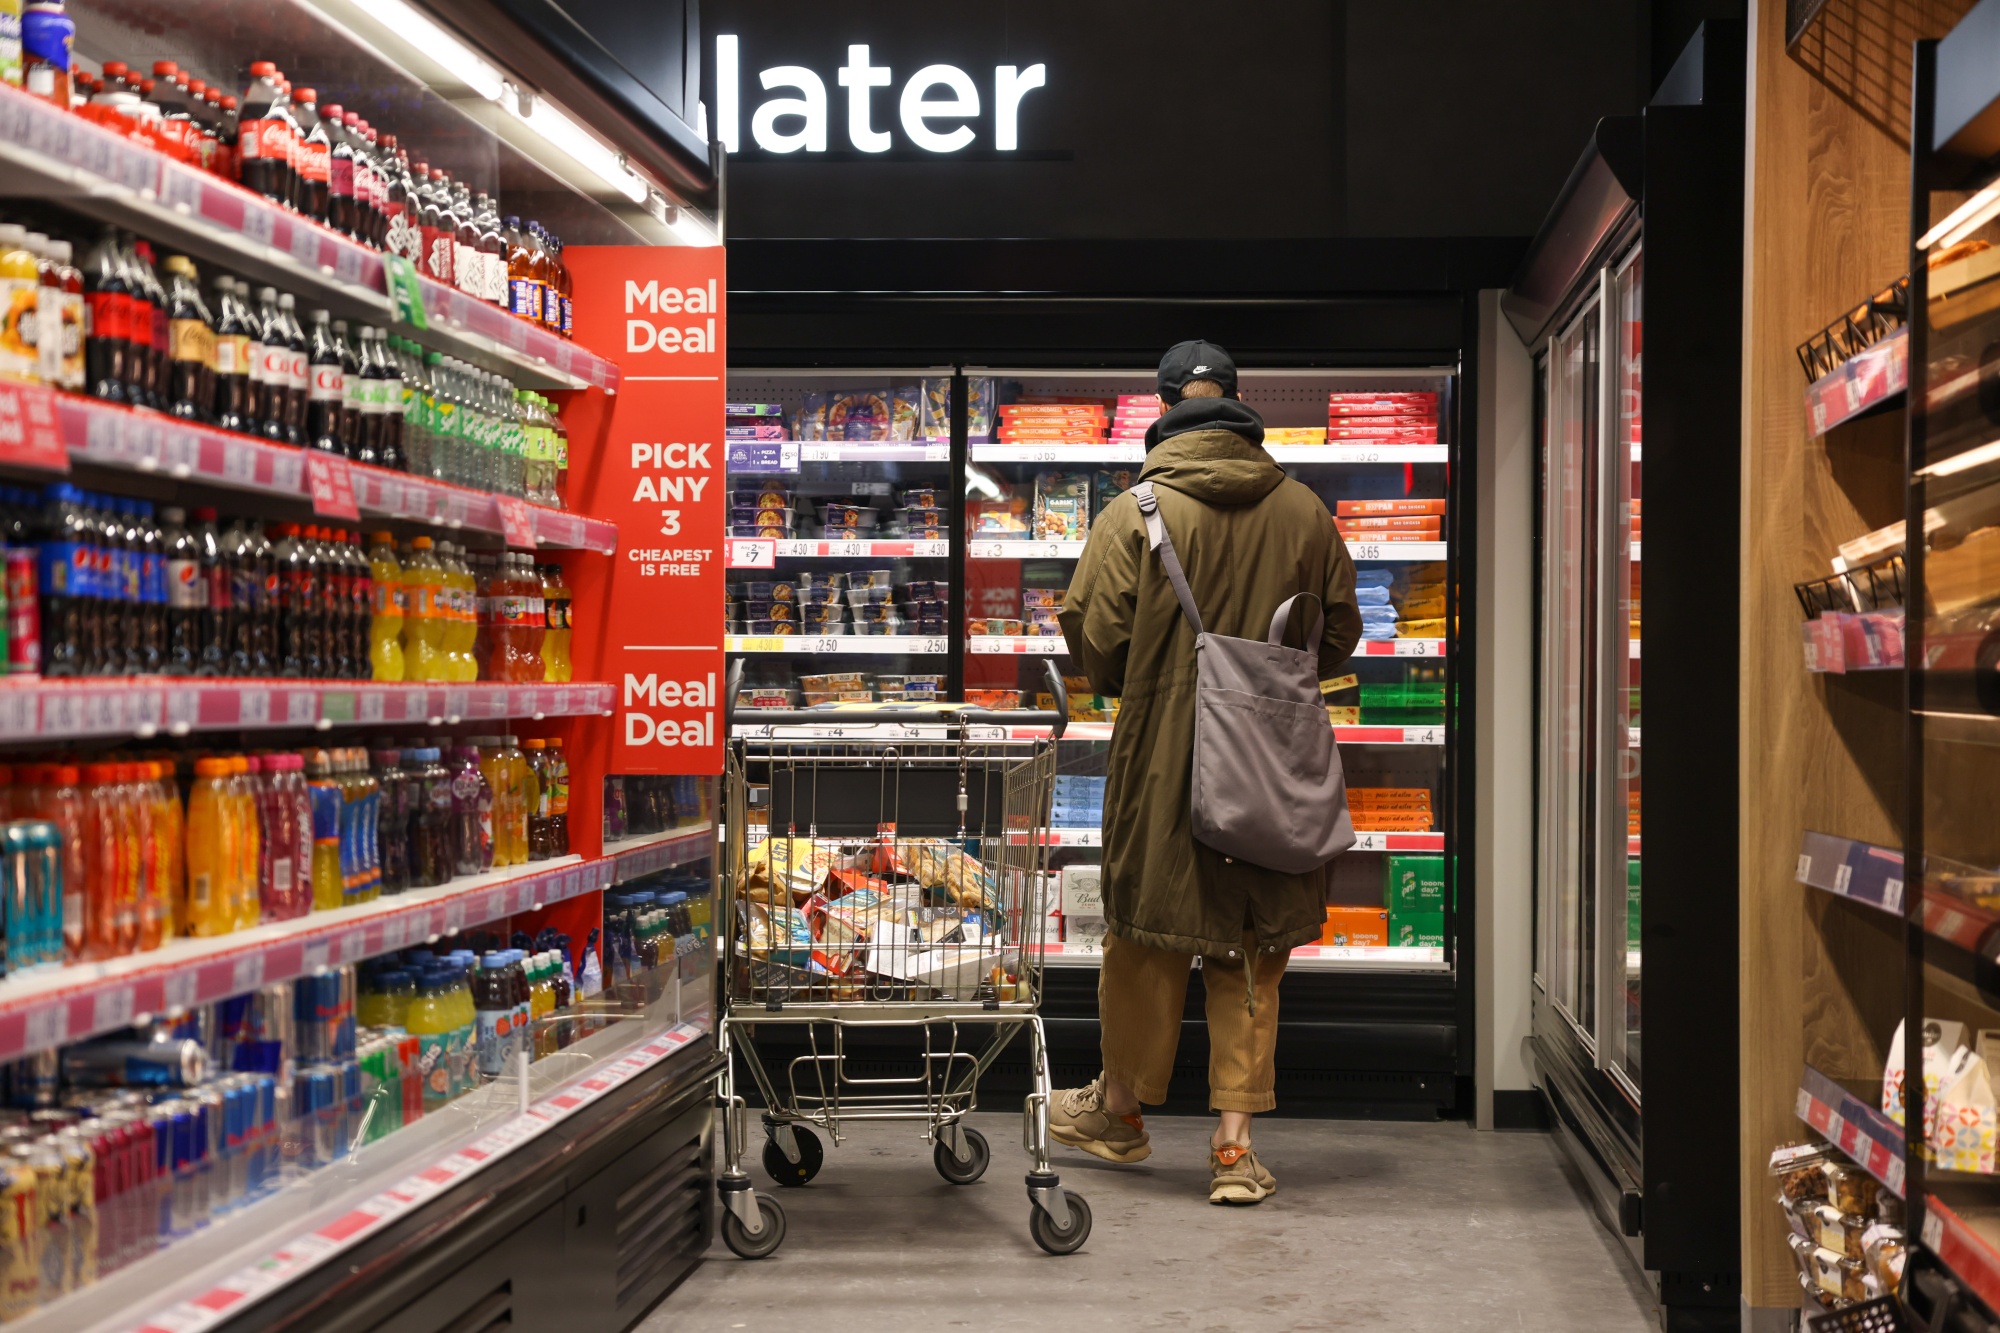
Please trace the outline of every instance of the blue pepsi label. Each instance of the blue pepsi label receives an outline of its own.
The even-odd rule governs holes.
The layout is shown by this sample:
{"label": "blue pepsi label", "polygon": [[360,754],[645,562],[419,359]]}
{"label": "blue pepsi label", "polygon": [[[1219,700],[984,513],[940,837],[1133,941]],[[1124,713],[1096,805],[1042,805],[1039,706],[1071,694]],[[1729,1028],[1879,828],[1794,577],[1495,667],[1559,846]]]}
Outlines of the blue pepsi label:
{"label": "blue pepsi label", "polygon": [[21,37],[23,53],[28,58],[42,60],[62,71],[68,71],[72,65],[72,49],[76,30],[74,21],[59,7],[29,6],[21,20]]}

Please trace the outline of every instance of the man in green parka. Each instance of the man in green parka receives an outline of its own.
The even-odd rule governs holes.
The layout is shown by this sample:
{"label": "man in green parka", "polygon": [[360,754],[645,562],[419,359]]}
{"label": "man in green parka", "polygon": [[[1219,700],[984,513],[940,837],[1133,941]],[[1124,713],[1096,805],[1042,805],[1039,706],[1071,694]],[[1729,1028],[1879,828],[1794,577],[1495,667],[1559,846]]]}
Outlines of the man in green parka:
{"label": "man in green parka", "polygon": [[[1193,957],[1201,956],[1210,1040],[1210,1107],[1221,1114],[1211,1145],[1211,1203],[1258,1203],[1277,1187],[1251,1150],[1251,1115],[1274,1107],[1277,988],[1292,948],[1322,935],[1328,868],[1297,876],[1227,859],[1193,840],[1190,813],[1196,674],[1195,637],[1148,537],[1137,500],[1127,493],[1108,505],[1094,525],[1059,618],[1069,652],[1099,694],[1121,699],[1109,751],[1103,822],[1103,902],[1107,922],[1099,990],[1103,1072],[1092,1084],[1054,1094],[1050,1131],[1059,1140],[1112,1162],[1136,1162],[1151,1153],[1139,1106],[1165,1101]],[[1163,357],[1156,382],[1164,413],[1149,430],[1141,481],[1150,481],[1206,626],[1211,633],[1262,640],[1276,607],[1296,593],[1315,592],[1325,605],[1325,629],[1318,649],[1320,678],[1336,675],[1361,637],[1354,568],[1326,506],[1312,490],[1288,477],[1263,448],[1263,420],[1237,397],[1237,371],[1227,352],[1210,342],[1179,343]],[[1291,641],[1311,626],[1310,609],[1295,614]]]}

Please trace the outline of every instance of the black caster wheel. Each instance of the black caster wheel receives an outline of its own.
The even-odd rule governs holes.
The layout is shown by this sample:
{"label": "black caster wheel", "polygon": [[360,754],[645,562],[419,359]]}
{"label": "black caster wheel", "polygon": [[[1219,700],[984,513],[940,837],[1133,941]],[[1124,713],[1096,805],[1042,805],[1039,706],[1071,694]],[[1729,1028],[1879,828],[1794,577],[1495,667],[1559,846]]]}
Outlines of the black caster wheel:
{"label": "black caster wheel", "polygon": [[1051,1217],[1039,1206],[1031,1206],[1030,1229],[1032,1237],[1041,1248],[1053,1255],[1065,1255],[1075,1252],[1085,1243],[1091,1230],[1092,1220],[1090,1209],[1082,1197],[1072,1192],[1068,1196],[1071,1213],[1068,1228],[1059,1228]]}
{"label": "black caster wheel", "polygon": [[959,1132],[963,1135],[970,1155],[967,1160],[961,1162],[946,1142],[941,1139],[934,1146],[934,1163],[939,1173],[947,1182],[957,1185],[971,1184],[981,1178],[991,1161],[990,1147],[982,1134],[974,1128],[961,1126]]}
{"label": "black caster wheel", "polygon": [[801,1125],[792,1128],[799,1153],[799,1159],[796,1163],[789,1159],[775,1138],[768,1139],[761,1158],[766,1172],[777,1185],[784,1187],[801,1187],[816,1177],[823,1164],[824,1156],[823,1145],[815,1133]]}
{"label": "black caster wheel", "polygon": [[749,1234],[735,1214],[724,1207],[721,1220],[722,1237],[728,1248],[742,1259],[760,1259],[769,1256],[779,1248],[786,1234],[786,1219],[784,1211],[774,1199],[764,1195],[756,1195],[755,1200],[761,1219],[761,1230],[755,1235]]}

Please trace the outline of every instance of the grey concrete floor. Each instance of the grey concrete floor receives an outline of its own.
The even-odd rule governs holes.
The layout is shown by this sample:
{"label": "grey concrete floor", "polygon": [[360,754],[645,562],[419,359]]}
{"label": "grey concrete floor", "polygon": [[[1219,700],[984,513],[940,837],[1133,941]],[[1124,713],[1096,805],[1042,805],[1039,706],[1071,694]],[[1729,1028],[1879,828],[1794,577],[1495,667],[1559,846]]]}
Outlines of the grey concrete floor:
{"label": "grey concrete floor", "polygon": [[644,1333],[793,1330],[822,1327],[905,1333],[950,1328],[986,1330],[1152,1329],[1231,1333],[1271,1330],[1534,1331],[1538,1333],[1640,1333],[1658,1328],[1648,1294],[1566,1173],[1559,1147],[1545,1134],[1478,1134],[1464,1125],[1259,1119],[1258,1154],[1281,1183],[1277,1195],[1253,1208],[1220,1208],[1206,1203],[1208,1118],[1149,1116],[1154,1153],[1147,1162],[1121,1168],[1061,1147],[1054,1167],[1092,1206],[1094,1231],[1079,1254],[1046,1256],[1030,1239],[1018,1116],[982,1115],[975,1120],[994,1148],[994,1165],[979,1183],[957,1188],[940,1179],[914,1125],[863,1126],[851,1133],[808,1187],[776,1191],[756,1164],[750,1167],[757,1190],[771,1189],[786,1209],[789,1234],[773,1258],[745,1263],[717,1243],[705,1263],[640,1326]]}

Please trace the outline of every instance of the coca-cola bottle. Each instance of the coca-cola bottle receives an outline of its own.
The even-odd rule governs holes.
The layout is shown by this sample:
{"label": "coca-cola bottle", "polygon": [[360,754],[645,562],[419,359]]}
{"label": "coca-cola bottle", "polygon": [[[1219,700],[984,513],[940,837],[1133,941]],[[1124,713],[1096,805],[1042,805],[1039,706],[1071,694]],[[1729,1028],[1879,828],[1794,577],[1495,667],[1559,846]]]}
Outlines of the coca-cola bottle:
{"label": "coca-cola bottle", "polygon": [[90,395],[115,402],[134,401],[131,374],[132,347],[131,340],[132,298],[117,231],[107,226],[82,263],[85,297],[90,318],[85,343],[86,389]]}
{"label": "coca-cola bottle", "polygon": [[484,259],[479,245],[480,235],[476,214],[467,183],[458,182],[453,193],[452,208],[456,223],[454,238],[454,281],[459,290],[477,299],[483,299],[486,280]]}
{"label": "coca-cola bottle", "polygon": [[216,340],[214,318],[201,295],[198,273],[192,261],[184,255],[172,255],[165,262],[172,284],[169,296],[169,364],[168,409],[174,416],[196,420],[209,420],[215,396]]}
{"label": "coca-cola bottle", "polygon": [[457,219],[450,207],[448,174],[441,170],[427,173],[427,183],[421,192],[421,221],[420,228],[424,257],[420,267],[427,276],[446,285],[455,284],[454,262]]}
{"label": "coca-cola bottle", "polygon": [[335,320],[332,326],[334,340],[341,356],[343,379],[343,396],[341,422],[341,438],[345,454],[351,458],[359,458],[363,432],[362,420],[364,387],[361,376],[361,360],[351,340],[349,327],[344,320]]}
{"label": "coca-cola bottle", "polygon": [[385,246],[388,224],[389,167],[387,158],[374,127],[364,120],[360,124],[374,178],[372,185],[372,206],[366,240],[374,249],[381,250]]}
{"label": "coca-cola bottle", "polygon": [[260,195],[275,200],[290,200],[295,188],[291,161],[292,123],[282,89],[282,78],[272,61],[255,61],[250,67],[251,80],[241,100],[236,144],[242,184]]}
{"label": "coca-cola bottle", "polygon": [[366,122],[353,111],[343,113],[343,122],[355,159],[355,198],[356,202],[354,238],[367,245],[375,230],[375,219],[379,206],[380,178],[366,130]]}
{"label": "coca-cola bottle", "polygon": [[342,454],[346,452],[343,436],[346,388],[341,350],[332,332],[329,311],[319,309],[311,312],[310,353],[310,381],[306,430],[307,447],[325,452]]}
{"label": "coca-cola bottle", "polygon": [[505,310],[508,304],[507,246],[499,216],[490,196],[483,192],[477,196],[475,211],[482,274],[480,298]]}
{"label": "coca-cola bottle", "polygon": [[260,430],[251,389],[253,326],[242,287],[230,276],[217,279],[215,390],[212,408],[216,424],[224,429],[253,434]]}
{"label": "coca-cola bottle", "polygon": [[330,150],[329,133],[318,112],[316,89],[299,87],[293,91],[291,111],[301,133],[298,179],[293,201],[300,213],[322,222],[328,220]]}
{"label": "coca-cola bottle", "polygon": [[385,163],[388,173],[384,246],[386,252],[399,255],[415,263],[420,255],[420,207],[407,156],[393,136],[384,136]]}
{"label": "coca-cola bottle", "polygon": [[144,303],[138,314],[142,321],[134,331],[134,343],[144,343],[144,405],[158,409],[167,405],[168,385],[170,303],[156,270],[151,245],[145,241],[134,241],[127,251],[128,264],[132,270],[134,290]]}
{"label": "coca-cola bottle", "polygon": [[328,135],[329,153],[328,205],[326,221],[333,229],[351,237],[355,234],[356,197],[354,148],[345,127],[345,112],[338,104],[328,104],[322,108],[322,122]]}
{"label": "coca-cola bottle", "polygon": [[282,442],[286,440],[286,393],[289,383],[289,358],[283,321],[279,316],[276,289],[268,286],[256,290],[257,306],[250,314],[250,411],[254,432],[266,438]]}
{"label": "coca-cola bottle", "polygon": [[295,297],[287,292],[278,296],[278,312],[286,350],[286,381],[285,418],[287,443],[302,445],[306,442],[305,428],[310,385],[309,349],[305,333],[297,318]]}
{"label": "coca-cola bottle", "polygon": [[216,170],[224,179],[236,180],[240,174],[240,152],[239,148],[240,120],[238,99],[233,95],[218,95],[217,90],[211,89],[210,96],[211,105],[217,117],[217,130],[218,148]]}

